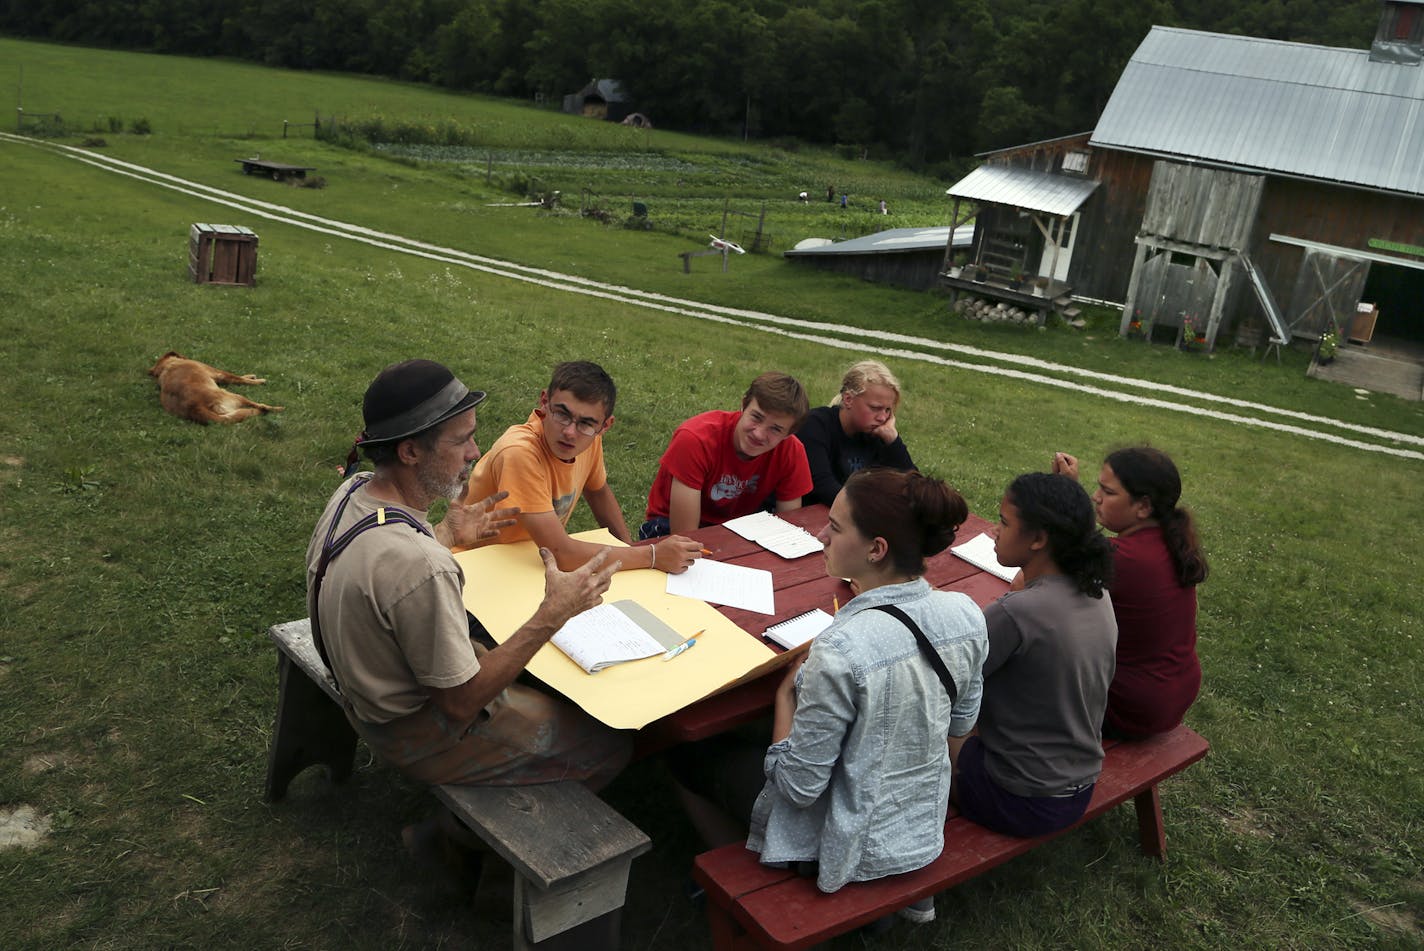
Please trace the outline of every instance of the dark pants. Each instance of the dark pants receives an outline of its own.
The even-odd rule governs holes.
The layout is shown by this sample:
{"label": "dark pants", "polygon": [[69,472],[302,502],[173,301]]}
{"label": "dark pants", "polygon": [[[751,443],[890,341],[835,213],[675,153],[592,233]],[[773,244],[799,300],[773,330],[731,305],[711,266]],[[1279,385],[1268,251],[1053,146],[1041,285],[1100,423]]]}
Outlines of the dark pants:
{"label": "dark pants", "polygon": [[973,736],[963,745],[957,760],[958,771],[954,779],[957,788],[958,806],[961,814],[980,825],[1003,834],[1025,837],[1042,835],[1068,827],[1082,817],[1091,800],[1094,784],[1089,784],[1071,795],[1035,797],[1019,796],[1005,790],[993,781],[984,766],[984,747],[979,736]]}

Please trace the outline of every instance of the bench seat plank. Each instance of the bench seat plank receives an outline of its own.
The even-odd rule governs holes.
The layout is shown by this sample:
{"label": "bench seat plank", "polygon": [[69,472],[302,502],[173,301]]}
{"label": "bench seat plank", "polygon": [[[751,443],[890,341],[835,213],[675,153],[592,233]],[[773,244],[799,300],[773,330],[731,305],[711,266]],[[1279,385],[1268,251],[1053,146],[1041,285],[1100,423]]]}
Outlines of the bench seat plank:
{"label": "bench seat plank", "polygon": [[568,781],[534,786],[438,786],[434,790],[437,797],[521,874],[545,890],[575,875],[619,859],[635,857],[651,849],[649,837],[582,784]]}
{"label": "bench seat plank", "polygon": [[803,949],[874,921],[898,909],[977,876],[1107,812],[1130,798],[1136,801],[1143,850],[1160,858],[1166,853],[1156,784],[1204,757],[1210,748],[1203,738],[1183,725],[1166,734],[1139,742],[1108,744],[1102,775],[1085,816],[1068,829],[1036,838],[1017,838],[990,831],[952,812],[946,824],[946,851],[923,869],[868,882],[854,883],[829,896],[819,891],[812,879],[761,866],[756,855],[738,843],[697,856],[693,877],[707,890],[709,923],[720,947],[746,946]]}

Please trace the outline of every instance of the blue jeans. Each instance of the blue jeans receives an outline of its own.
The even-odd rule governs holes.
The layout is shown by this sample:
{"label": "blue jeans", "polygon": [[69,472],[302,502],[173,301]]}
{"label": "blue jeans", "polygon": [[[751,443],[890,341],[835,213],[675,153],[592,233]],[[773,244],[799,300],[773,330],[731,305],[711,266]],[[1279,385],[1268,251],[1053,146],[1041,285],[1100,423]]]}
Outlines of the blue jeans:
{"label": "blue jeans", "polygon": [[667,516],[659,516],[648,519],[641,525],[637,536],[638,540],[646,540],[668,536],[670,532],[670,522]]}

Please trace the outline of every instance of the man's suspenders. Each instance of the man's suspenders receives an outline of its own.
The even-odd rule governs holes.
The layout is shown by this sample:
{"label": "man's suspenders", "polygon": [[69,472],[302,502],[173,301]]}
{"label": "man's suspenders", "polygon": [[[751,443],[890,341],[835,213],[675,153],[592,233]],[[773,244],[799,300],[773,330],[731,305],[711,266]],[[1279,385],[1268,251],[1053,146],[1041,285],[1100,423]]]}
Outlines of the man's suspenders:
{"label": "man's suspenders", "polygon": [[355,491],[369,481],[369,477],[355,480],[333,515],[323,547],[312,585],[312,609],[311,624],[315,646],[323,662],[336,678],[336,674],[324,646],[320,630],[320,595],[324,577],[331,561],[348,547],[357,536],[374,527],[395,523],[405,524],[425,535],[433,537],[432,533],[415,517],[400,508],[384,507],[362,517],[338,537],[335,532],[346,507]]}

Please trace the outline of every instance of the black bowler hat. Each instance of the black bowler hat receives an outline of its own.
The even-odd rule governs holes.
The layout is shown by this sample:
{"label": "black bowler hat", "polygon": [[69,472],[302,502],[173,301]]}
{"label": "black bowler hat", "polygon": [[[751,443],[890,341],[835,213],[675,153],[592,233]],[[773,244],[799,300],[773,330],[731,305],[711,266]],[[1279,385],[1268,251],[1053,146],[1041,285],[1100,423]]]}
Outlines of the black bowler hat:
{"label": "black bowler hat", "polygon": [[392,442],[420,433],[475,406],[486,398],[485,391],[470,391],[445,365],[429,360],[417,359],[391,365],[381,371],[367,389],[363,403],[364,431],[358,441],[362,445]]}

